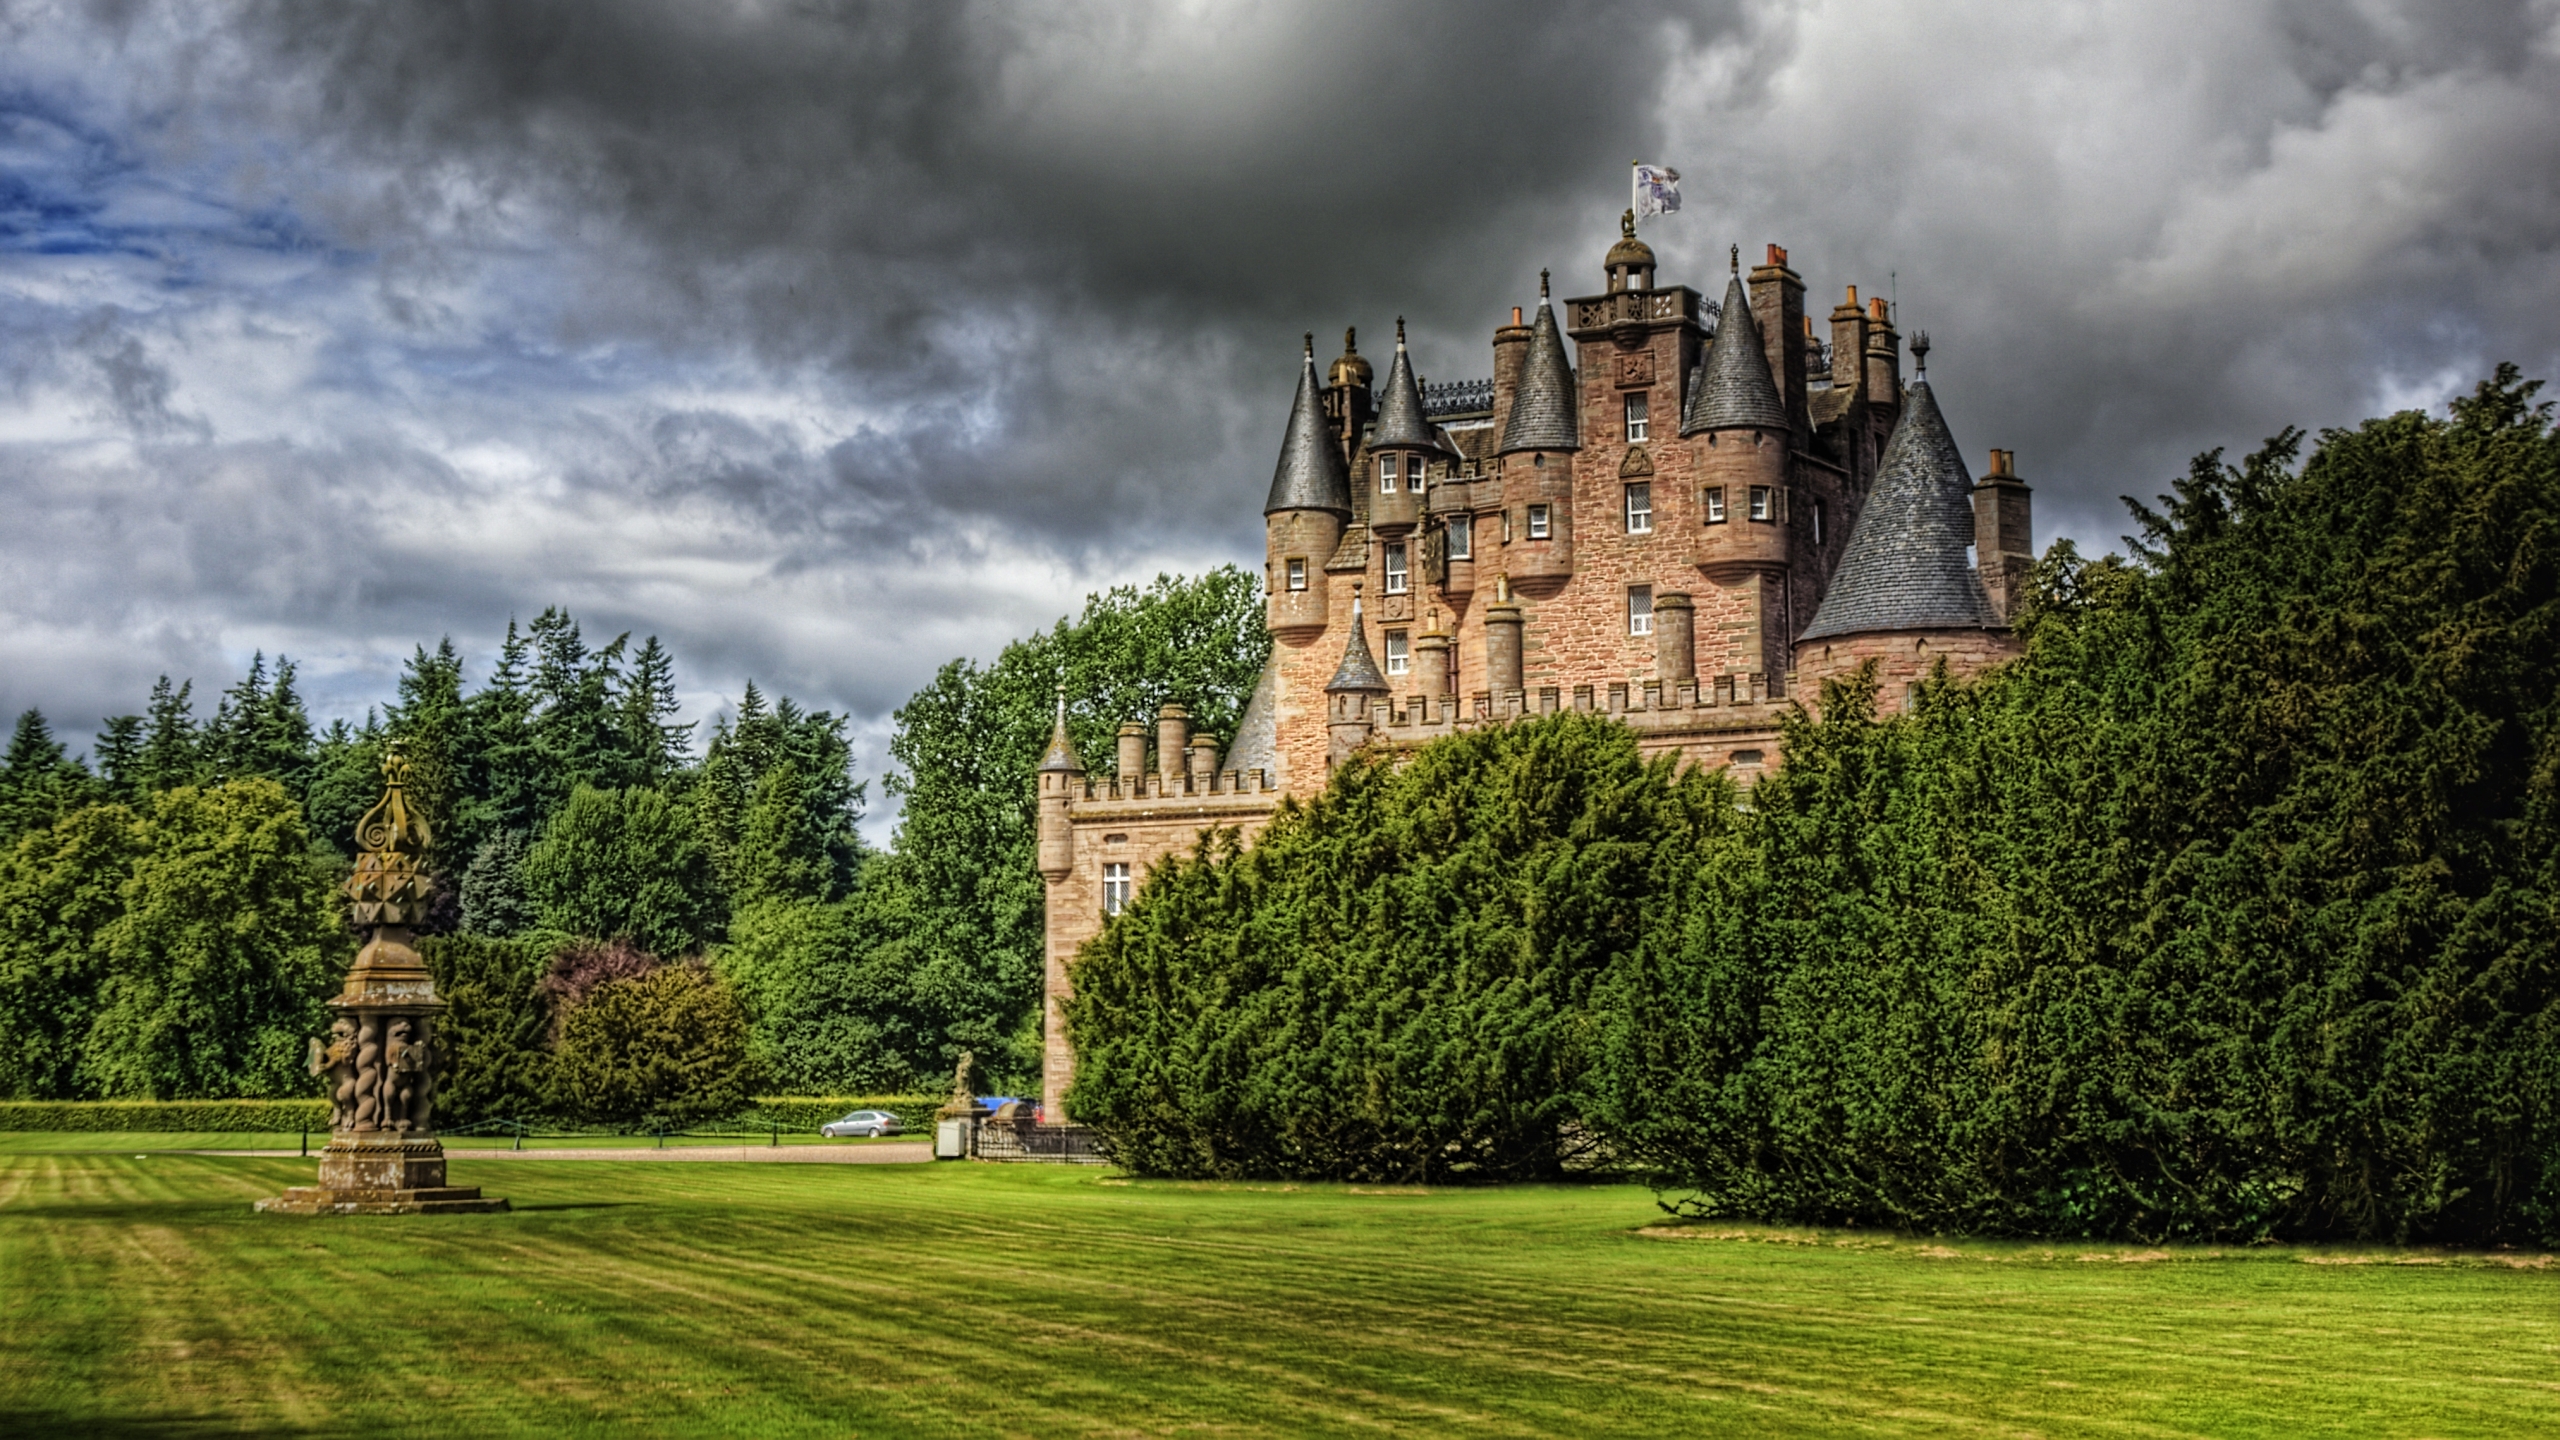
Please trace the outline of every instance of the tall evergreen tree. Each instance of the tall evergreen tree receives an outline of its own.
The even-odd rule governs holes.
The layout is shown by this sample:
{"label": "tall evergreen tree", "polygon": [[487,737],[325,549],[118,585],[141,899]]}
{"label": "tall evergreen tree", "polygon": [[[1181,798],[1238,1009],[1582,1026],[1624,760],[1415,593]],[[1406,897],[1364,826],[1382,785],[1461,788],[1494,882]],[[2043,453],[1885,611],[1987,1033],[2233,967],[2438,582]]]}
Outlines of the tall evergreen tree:
{"label": "tall evergreen tree", "polygon": [[135,715],[109,716],[103,723],[95,748],[94,757],[102,792],[107,799],[128,804],[144,793],[141,785],[144,743],[143,718]]}
{"label": "tall evergreen tree", "polygon": [[41,711],[30,707],[19,716],[4,758],[0,756],[0,845],[11,843],[27,831],[51,825],[59,814],[80,803],[88,776],[85,768],[67,757],[64,745],[55,738]]}
{"label": "tall evergreen tree", "polygon": [[544,797],[547,792],[533,730],[534,701],[530,669],[532,643],[511,618],[497,663],[486,686],[472,694],[465,707],[468,744],[467,787],[485,809],[486,833],[510,830],[527,833],[536,830],[548,813]]}
{"label": "tall evergreen tree", "polygon": [[692,725],[674,722],[682,706],[675,689],[672,658],[652,634],[634,657],[617,702],[622,744],[627,760],[627,783],[663,787],[678,777],[685,764]]}
{"label": "tall evergreen tree", "polygon": [[146,713],[146,728],[135,783],[142,792],[151,793],[195,782],[200,772],[200,740],[191,705],[192,680],[172,688],[167,675],[160,676],[152,689]]}

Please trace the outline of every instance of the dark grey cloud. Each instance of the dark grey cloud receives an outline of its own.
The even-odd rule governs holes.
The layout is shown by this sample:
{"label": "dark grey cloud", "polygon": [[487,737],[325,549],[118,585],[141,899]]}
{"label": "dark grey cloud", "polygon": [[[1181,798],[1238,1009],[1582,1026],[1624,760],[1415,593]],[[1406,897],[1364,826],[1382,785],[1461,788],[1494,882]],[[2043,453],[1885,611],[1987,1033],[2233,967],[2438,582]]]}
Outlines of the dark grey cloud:
{"label": "dark grey cloud", "polygon": [[70,720],[133,704],[159,667],[221,678],[254,648],[294,650],[331,704],[360,709],[412,642],[448,632],[483,651],[507,618],[565,602],[597,629],[668,637],[707,710],[749,673],[872,725],[944,657],[992,650],[1108,581],[1258,554],[1258,514],[1303,332],[1359,325],[1377,350],[1401,313],[1432,379],[1484,375],[1490,330],[1550,266],[1567,294],[1592,284],[1637,156],[1683,170],[1687,210],[1648,229],[1670,278],[1713,287],[1728,243],[1789,245],[1818,315],[1845,282],[1889,294],[1938,339],[1932,371],[1961,444],[2017,448],[2047,525],[2102,544],[2121,527],[2111,497],[2157,490],[2192,451],[2442,397],[2508,357],[2548,374],[2560,360],[2560,14],[2539,0],[2227,0],[1929,7],[1866,2],[1575,5],[490,3],[0,4],[0,501],[27,519],[0,543],[12,575],[0,707],[39,702]]}

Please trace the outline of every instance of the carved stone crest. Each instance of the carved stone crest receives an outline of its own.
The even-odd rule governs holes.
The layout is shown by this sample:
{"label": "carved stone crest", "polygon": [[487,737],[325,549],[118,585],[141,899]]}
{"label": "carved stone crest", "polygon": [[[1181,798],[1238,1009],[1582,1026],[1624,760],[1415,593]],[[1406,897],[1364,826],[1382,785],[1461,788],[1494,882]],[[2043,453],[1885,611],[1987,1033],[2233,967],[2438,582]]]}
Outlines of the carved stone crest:
{"label": "carved stone crest", "polygon": [[1630,447],[1621,463],[1619,474],[1622,478],[1646,477],[1655,473],[1645,446],[1639,444]]}
{"label": "carved stone crest", "polygon": [[1620,354],[1615,357],[1616,383],[1621,388],[1648,386],[1654,382],[1655,366],[1653,351],[1645,349]]}

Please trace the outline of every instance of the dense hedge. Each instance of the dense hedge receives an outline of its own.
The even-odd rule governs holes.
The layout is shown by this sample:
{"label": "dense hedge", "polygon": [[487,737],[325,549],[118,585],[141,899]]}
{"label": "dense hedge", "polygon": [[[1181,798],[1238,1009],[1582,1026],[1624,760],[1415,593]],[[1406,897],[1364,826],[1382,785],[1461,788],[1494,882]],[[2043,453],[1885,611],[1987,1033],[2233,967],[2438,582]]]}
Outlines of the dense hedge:
{"label": "dense hedge", "polygon": [[316,1132],[327,1130],[329,1105],[325,1099],[124,1101],[79,1102],[0,1101],[0,1132],[232,1132],[295,1133],[307,1126]]}
{"label": "dense hedge", "polygon": [[1539,1174],[1571,1133],[1591,1133],[1701,1213],[2021,1234],[2560,1242],[2560,437],[2509,368],[2442,419],[2409,412],[2327,435],[2298,471],[2290,433],[2236,468],[2202,456],[2159,513],[2137,507],[2143,547],[2134,562],[2049,554],[2020,623],[2025,656],[1972,682],[1921,686],[1915,713],[1875,721],[1872,682],[1831,687],[1785,737],[1786,764],[1739,810],[1698,781],[1645,780],[1602,722],[1560,717],[1438,743],[1398,776],[1358,762],[1247,855],[1210,849],[1162,869],[1078,959],[1076,1115],[1101,1127],[1122,1162],[1167,1174]]}
{"label": "dense hedge", "polygon": [[1607,718],[1570,714],[1451,737],[1400,767],[1372,757],[1350,763],[1309,807],[1284,809],[1247,853],[1224,831],[1155,871],[1138,901],[1081,954],[1071,1015],[1080,1061],[1069,1113],[1101,1130],[1115,1160],[1152,1173],[1390,1180],[1553,1177],[1576,1157],[1569,1127],[1585,1060],[1588,992],[1642,931],[1661,863],[1696,846],[1733,815],[1723,779],[1641,761],[1631,731]]}

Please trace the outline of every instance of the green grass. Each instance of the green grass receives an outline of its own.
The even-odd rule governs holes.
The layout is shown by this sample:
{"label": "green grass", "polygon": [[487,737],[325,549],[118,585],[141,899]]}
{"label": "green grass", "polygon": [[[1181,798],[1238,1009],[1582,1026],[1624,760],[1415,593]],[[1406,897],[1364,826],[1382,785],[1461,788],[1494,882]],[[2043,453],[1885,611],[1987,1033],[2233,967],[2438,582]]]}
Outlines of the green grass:
{"label": "green grass", "polygon": [[1019,1166],[783,1166],[456,1160],[455,1178],[513,1198],[508,1216],[315,1219],[253,1216],[249,1201],[311,1177],[308,1162],[47,1147],[0,1145],[0,1434],[837,1435],[1695,1434],[2454,1435],[2560,1433],[2560,1270],[2515,1268],[2521,1258],[2292,1250],[2131,1252],[2121,1247],[2003,1245],[1733,1226],[1663,1240],[1639,1233],[1660,1218],[1645,1190],[1616,1187],[1436,1191],[1133,1183],[1092,1170]]}
{"label": "green grass", "polygon": [[[306,1138],[296,1132],[0,1132],[0,1156],[49,1153],[180,1153],[233,1150],[298,1150]],[[659,1140],[650,1135],[587,1135],[545,1136],[537,1134],[523,1140],[525,1149],[656,1149]],[[876,1144],[930,1143],[929,1131],[881,1137],[838,1140],[813,1134],[780,1134],[779,1145],[864,1146]],[[664,1147],[701,1146],[725,1148],[767,1146],[767,1134],[740,1132],[726,1135],[666,1137]],[[448,1151],[466,1153],[473,1149],[504,1150],[517,1146],[512,1135],[445,1136],[441,1138]],[[307,1137],[314,1158],[329,1141],[325,1131]]]}

